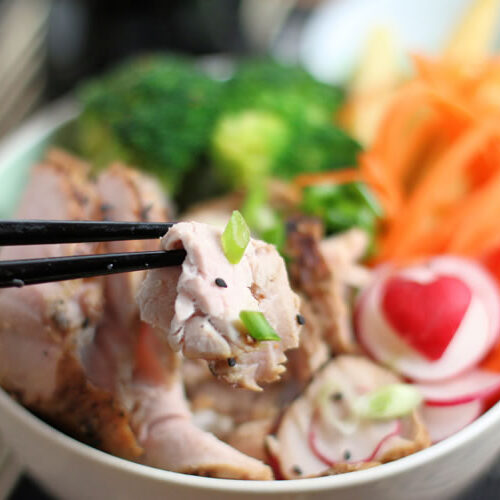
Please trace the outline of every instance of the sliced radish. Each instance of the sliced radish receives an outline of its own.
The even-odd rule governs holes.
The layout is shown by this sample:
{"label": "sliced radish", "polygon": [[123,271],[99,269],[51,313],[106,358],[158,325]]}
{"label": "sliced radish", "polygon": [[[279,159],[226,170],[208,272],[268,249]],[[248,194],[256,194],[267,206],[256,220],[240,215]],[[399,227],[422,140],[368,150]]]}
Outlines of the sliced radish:
{"label": "sliced radish", "polygon": [[474,400],[487,398],[500,390],[500,374],[477,369],[471,371],[449,380],[435,383],[419,384],[414,384],[423,397],[426,402],[436,406],[446,406],[466,403]]}
{"label": "sliced radish", "polygon": [[335,429],[316,414],[312,420],[308,436],[308,443],[315,456],[331,467],[338,463],[356,463],[373,461],[384,444],[390,439],[397,436],[401,433],[401,425],[399,420],[383,421],[372,421],[361,423],[353,433],[348,435],[343,434]]}
{"label": "sliced radish", "polygon": [[[468,370],[477,364],[489,350],[498,337],[500,318],[499,314],[500,296],[494,280],[477,264],[467,259],[455,257],[439,257],[431,260],[424,264],[396,271],[384,266],[384,273],[378,272],[371,286],[366,289],[358,301],[355,314],[355,325],[359,341],[368,353],[378,361],[391,367],[409,378],[423,382],[433,382],[452,378]],[[466,283],[472,293],[471,299],[460,323],[451,340],[447,341],[443,352],[433,350],[431,359],[415,348],[415,344],[408,341],[408,332],[402,335],[395,330],[394,324],[405,325],[399,317],[392,326],[384,312],[383,303],[386,283],[395,276],[407,281],[412,280],[422,287],[430,285],[443,276],[456,277]],[[408,299],[415,309],[423,307],[419,302],[425,294],[409,294]],[[429,304],[425,304],[426,316],[430,323],[438,320],[438,313],[434,316]],[[434,289],[432,295],[436,310],[439,306]],[[405,306],[410,313],[413,308]],[[422,318],[417,315],[420,323]]]}
{"label": "sliced radish", "polygon": [[439,360],[443,355],[457,332],[471,303],[472,291],[461,279],[448,275],[435,276],[432,281],[422,283],[416,280],[397,275],[386,279],[381,305],[383,315],[389,324],[407,344],[431,362]]}
{"label": "sliced radish", "polygon": [[[303,476],[314,476],[322,474],[329,467],[315,455],[308,444],[307,433],[311,423],[312,415],[312,406],[309,400],[305,398],[298,398],[286,411],[281,420],[276,436],[268,436],[266,444],[268,451],[280,472],[280,475],[287,479]],[[294,471],[297,465],[300,470],[300,475]]]}
{"label": "sliced radish", "polygon": [[490,323],[490,331],[491,335],[488,350],[500,339],[500,292],[496,281],[488,270],[480,264],[474,261],[454,256],[442,256],[434,258],[430,263],[431,268],[436,269],[436,268],[445,273],[454,270],[454,275],[460,277],[467,282],[482,301],[486,307]]}
{"label": "sliced radish", "polygon": [[466,403],[447,406],[435,406],[427,404],[422,409],[422,416],[433,444],[438,442],[454,434],[462,429],[475,420],[482,413],[483,405],[480,400],[475,400]]}

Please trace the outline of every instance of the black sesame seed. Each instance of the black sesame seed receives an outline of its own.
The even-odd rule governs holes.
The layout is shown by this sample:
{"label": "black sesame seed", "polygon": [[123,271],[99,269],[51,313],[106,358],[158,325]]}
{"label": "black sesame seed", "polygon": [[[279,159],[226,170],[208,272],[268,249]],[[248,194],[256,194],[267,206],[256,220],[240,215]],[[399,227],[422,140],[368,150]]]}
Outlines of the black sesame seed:
{"label": "black sesame seed", "polygon": [[236,365],[236,361],[235,358],[232,357],[227,359],[227,362],[230,367],[234,367]]}
{"label": "black sesame seed", "polygon": [[216,278],[215,280],[215,284],[220,287],[225,288],[227,288],[227,283],[221,278]]}
{"label": "black sesame seed", "polygon": [[22,287],[26,284],[25,283],[23,280],[19,279],[12,279],[12,282],[11,282],[13,286],[21,288]]}
{"label": "black sesame seed", "polygon": [[296,320],[299,325],[303,325],[307,322],[306,321],[305,317],[300,314],[297,314],[296,316]]}
{"label": "black sesame seed", "polygon": [[345,450],[343,456],[344,460],[348,461],[351,457],[351,452],[349,450]]}
{"label": "black sesame seed", "polygon": [[90,323],[90,319],[89,317],[85,317],[82,323],[82,328],[84,328],[84,329],[89,327]]}
{"label": "black sesame seed", "polygon": [[336,392],[331,395],[331,399],[335,401],[341,401],[343,398],[343,394],[340,392]]}
{"label": "black sesame seed", "polygon": [[298,465],[294,465],[292,468],[292,471],[297,475],[302,475],[302,470]]}

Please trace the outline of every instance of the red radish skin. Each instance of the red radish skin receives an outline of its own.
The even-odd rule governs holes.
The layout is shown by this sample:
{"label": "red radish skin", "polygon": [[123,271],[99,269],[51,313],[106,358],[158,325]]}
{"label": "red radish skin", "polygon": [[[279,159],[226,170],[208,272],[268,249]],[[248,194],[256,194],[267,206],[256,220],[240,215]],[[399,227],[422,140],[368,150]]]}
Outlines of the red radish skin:
{"label": "red radish skin", "polygon": [[[417,266],[396,270],[385,266],[376,272],[375,277],[370,286],[364,290],[357,302],[354,316],[356,333],[359,342],[368,354],[377,361],[388,366],[410,379],[425,383],[432,383],[453,378],[470,370],[481,361],[498,337],[500,321],[500,296],[496,284],[491,276],[478,264],[468,259],[456,257],[438,257]],[[396,277],[424,284],[432,283],[442,275],[455,277],[466,283],[472,293],[469,306],[458,329],[439,360],[429,360],[416,350],[397,334],[383,313],[382,306],[385,285],[389,279]]]}
{"label": "red radish skin", "polygon": [[332,467],[339,463],[349,463],[351,464],[369,462],[376,460],[376,457],[382,446],[388,442],[388,440],[401,434],[402,428],[400,420],[395,420],[394,423],[395,427],[393,431],[387,434],[379,441],[370,455],[364,458],[352,461],[348,460],[336,461],[326,456],[319,448],[316,441],[317,441],[315,429],[315,425],[319,417],[318,417],[317,411],[312,419],[308,434],[308,443],[310,448],[316,457],[327,465]]}
{"label": "red radish skin", "polygon": [[428,404],[435,406],[450,406],[467,403],[479,399],[487,399],[500,391],[500,374],[478,369],[476,369],[444,382],[429,384],[414,384]]}
{"label": "red radish skin", "polygon": [[483,403],[479,400],[475,400],[467,403],[449,406],[436,406],[427,404],[422,408],[421,413],[424,422],[431,438],[433,444],[443,440],[461,430],[471,423],[480,416],[483,410]]}
{"label": "red radish skin", "polygon": [[385,291],[382,301],[382,309],[389,323],[406,342],[429,360],[439,360],[451,341],[462,321],[471,301],[471,291],[461,280],[452,276],[439,276],[433,282],[423,284],[396,276],[388,279],[385,286]]}

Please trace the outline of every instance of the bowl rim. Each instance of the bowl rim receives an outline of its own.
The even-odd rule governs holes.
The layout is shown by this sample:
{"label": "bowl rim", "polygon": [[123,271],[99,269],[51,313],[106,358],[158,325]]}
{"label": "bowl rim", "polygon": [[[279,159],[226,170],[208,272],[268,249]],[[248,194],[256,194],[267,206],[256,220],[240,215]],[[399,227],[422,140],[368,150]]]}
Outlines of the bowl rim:
{"label": "bowl rim", "polygon": [[[68,436],[42,421],[10,397],[4,390],[0,388],[0,412],[7,411],[15,420],[43,438],[51,440],[69,452],[75,453],[84,459],[94,461],[104,467],[125,471],[137,476],[196,489],[226,492],[246,492],[271,494],[288,493],[300,493],[341,489],[386,479],[422,466],[453,452],[457,449],[476,438],[500,421],[500,401],[477,419],[455,434],[442,441],[416,453],[376,467],[351,473],[313,478],[279,481],[255,481],[211,478],[173,472],[140,464],[117,457],[89,446]],[[78,107],[73,99],[66,97],[41,110],[23,124],[0,141],[0,174],[8,167],[8,163],[28,145],[32,145],[44,139],[62,125],[78,115]]]}

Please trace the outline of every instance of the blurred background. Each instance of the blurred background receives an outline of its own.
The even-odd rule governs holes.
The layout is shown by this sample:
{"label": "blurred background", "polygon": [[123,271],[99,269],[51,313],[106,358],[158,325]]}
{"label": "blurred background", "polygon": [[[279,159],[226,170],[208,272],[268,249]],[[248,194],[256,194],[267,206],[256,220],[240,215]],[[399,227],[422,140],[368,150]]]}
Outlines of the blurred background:
{"label": "blurred background", "polygon": [[223,53],[240,54],[273,51],[285,57],[296,57],[298,38],[301,28],[318,1],[308,0],[210,0],[151,0],[139,2],[128,0],[0,0],[0,136],[15,127],[25,116],[41,105],[66,93],[79,81],[100,72],[114,63],[134,53],[151,50],[179,51],[195,55]]}
{"label": "blurred background", "polygon": [[281,60],[301,63],[320,80],[343,84],[353,70],[354,61],[358,60],[374,27],[390,28],[401,60],[409,49],[435,53],[443,46],[452,28],[470,3],[466,0],[421,0],[417,1],[378,0],[150,0],[139,2],[128,0],[0,0],[0,136],[13,128],[28,114],[45,103],[67,93],[81,81],[100,72],[132,54],[155,50],[181,52],[198,56],[220,54],[238,56],[267,53]]}

